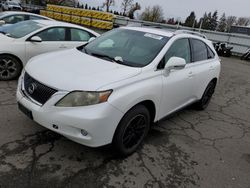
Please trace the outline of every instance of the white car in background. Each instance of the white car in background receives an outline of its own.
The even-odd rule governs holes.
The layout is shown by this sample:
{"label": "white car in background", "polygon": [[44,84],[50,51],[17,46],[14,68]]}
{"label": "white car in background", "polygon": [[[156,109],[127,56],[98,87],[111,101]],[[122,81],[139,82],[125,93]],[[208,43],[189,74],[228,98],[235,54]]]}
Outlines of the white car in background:
{"label": "white car in background", "polygon": [[6,1],[2,3],[2,10],[5,11],[12,10],[16,10],[21,11],[22,9],[22,8],[19,3],[18,3],[14,1]]}
{"label": "white car in background", "polygon": [[142,143],[149,130],[151,125],[159,121],[168,115],[186,106],[194,103],[198,109],[206,109],[213,94],[220,75],[220,61],[211,42],[204,38],[182,32],[175,33],[161,30],[139,27],[126,27],[110,31],[85,46],[69,50],[42,55],[34,58],[27,64],[19,80],[17,92],[17,99],[20,110],[42,126],[61,134],[74,141],[88,146],[95,147],[112,144],[119,153],[126,156],[134,152]]}
{"label": "white car in background", "polygon": [[6,11],[4,12],[0,12],[0,26],[7,24],[14,24],[22,21],[31,20],[53,20],[53,19],[43,16],[31,13],[26,12],[12,11]]}
{"label": "white car in background", "polygon": [[56,51],[68,49],[83,45],[87,43],[90,38],[97,37],[99,36],[99,34],[89,29],[76,25],[63,22],[42,20],[30,20],[7,26],[1,27],[0,32],[0,80],[11,80],[17,78],[20,74],[23,67],[27,62],[30,59],[35,56],[43,53]]}

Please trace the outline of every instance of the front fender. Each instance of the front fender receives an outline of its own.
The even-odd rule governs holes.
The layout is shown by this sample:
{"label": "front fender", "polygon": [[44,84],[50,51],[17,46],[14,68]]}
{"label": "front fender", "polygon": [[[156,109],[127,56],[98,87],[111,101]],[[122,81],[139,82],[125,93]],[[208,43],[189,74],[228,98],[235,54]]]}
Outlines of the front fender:
{"label": "front fender", "polygon": [[111,95],[108,102],[119,110],[123,113],[124,113],[128,112],[131,108],[140,103],[144,101],[148,101],[149,100],[153,102],[156,108],[156,112],[155,119],[154,121],[158,120],[158,115],[160,103],[162,95],[162,78],[160,74],[154,75],[152,75],[156,73],[155,72],[150,75],[146,76],[143,74],[135,77],[125,81],[121,84],[121,86],[116,88]]}

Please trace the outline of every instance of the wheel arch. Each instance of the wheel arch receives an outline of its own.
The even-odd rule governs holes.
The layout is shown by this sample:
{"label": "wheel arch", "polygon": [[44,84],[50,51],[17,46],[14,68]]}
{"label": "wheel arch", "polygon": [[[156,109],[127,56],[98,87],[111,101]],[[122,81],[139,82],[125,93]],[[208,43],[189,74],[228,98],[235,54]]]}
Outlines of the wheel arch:
{"label": "wheel arch", "polygon": [[17,56],[9,53],[4,53],[0,54],[0,56],[7,55],[13,57],[18,60],[22,68],[23,68],[23,63],[21,59]]}
{"label": "wheel arch", "polygon": [[214,78],[208,83],[212,82],[216,85],[215,86],[217,85],[218,78],[214,77],[216,78]]}
{"label": "wheel arch", "polygon": [[153,124],[156,116],[156,107],[155,103],[151,100],[145,100],[141,101],[137,103],[128,109],[124,115],[130,111],[132,109],[139,105],[142,105],[146,107],[148,111],[149,111],[151,124]]}

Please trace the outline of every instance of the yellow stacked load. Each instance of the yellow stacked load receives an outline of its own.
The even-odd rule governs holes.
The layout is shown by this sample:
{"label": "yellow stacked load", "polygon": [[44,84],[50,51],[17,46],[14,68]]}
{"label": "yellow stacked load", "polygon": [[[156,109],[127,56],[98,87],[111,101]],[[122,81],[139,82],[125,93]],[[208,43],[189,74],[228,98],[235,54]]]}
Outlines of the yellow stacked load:
{"label": "yellow stacked load", "polygon": [[91,19],[89,18],[81,17],[81,24],[87,26],[91,26]]}
{"label": "yellow stacked load", "polygon": [[62,14],[62,21],[69,22],[71,22],[71,15],[66,14]]}
{"label": "yellow stacked load", "polygon": [[47,16],[47,11],[45,10],[40,10],[40,15],[48,17]]}
{"label": "yellow stacked load", "polygon": [[77,24],[82,24],[82,21],[80,16],[71,16],[71,22]]}
{"label": "yellow stacked load", "polygon": [[47,11],[47,17],[52,18],[54,18],[54,12],[50,11]]}
{"label": "yellow stacked load", "polygon": [[99,20],[112,21],[113,19],[113,14],[108,13],[99,11],[92,11],[92,18],[99,19]]}
{"label": "yellow stacked load", "polygon": [[62,14],[60,13],[54,12],[53,18],[57,20],[62,20]]}
{"label": "yellow stacked load", "polygon": [[95,19],[92,19],[91,24],[91,26],[97,28],[101,29],[105,29],[109,30],[113,28],[113,23],[111,22],[103,21]]}
{"label": "yellow stacked load", "polygon": [[41,9],[40,14],[54,19],[77,24],[81,25],[94,27],[96,28],[109,30],[113,28],[113,14],[99,11],[88,10],[84,9],[68,7],[53,5],[48,4],[47,7],[47,11],[42,10]]}

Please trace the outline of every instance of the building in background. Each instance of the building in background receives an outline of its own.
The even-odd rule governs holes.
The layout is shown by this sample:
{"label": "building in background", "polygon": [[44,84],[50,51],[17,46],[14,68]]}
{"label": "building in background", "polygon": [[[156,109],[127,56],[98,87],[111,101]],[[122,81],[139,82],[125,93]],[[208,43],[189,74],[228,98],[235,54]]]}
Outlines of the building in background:
{"label": "building in background", "polygon": [[250,27],[248,26],[231,26],[230,33],[234,33],[241,34],[250,35]]}

